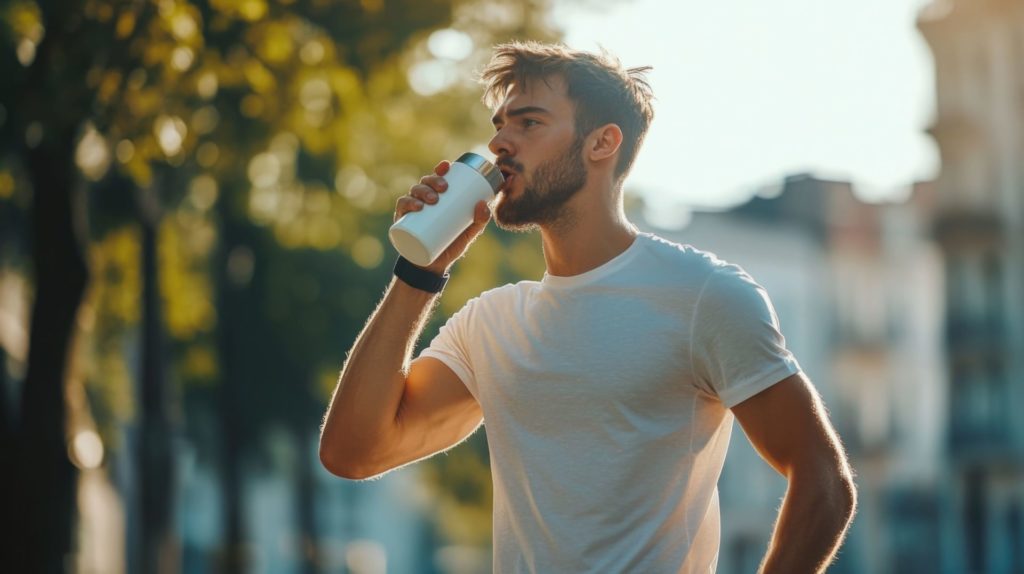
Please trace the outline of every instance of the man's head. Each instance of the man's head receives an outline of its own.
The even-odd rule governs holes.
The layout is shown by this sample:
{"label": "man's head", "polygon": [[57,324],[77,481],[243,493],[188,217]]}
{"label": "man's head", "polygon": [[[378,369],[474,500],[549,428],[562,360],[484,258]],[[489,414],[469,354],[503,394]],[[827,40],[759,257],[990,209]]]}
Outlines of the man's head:
{"label": "man's head", "polygon": [[623,137],[615,172],[616,177],[624,176],[631,167],[653,117],[653,93],[644,76],[651,67],[624,68],[617,59],[606,53],[592,53],[573,50],[564,46],[534,42],[513,42],[496,46],[492,59],[482,72],[481,79],[485,85],[484,102],[494,110],[511,91],[537,81],[548,81],[554,77],[561,77],[567,89],[567,96],[575,107],[576,132],[581,138],[605,124],[616,124],[622,132]]}
{"label": "man's head", "polygon": [[653,116],[651,90],[644,77],[647,68],[624,69],[618,61],[609,55],[580,52],[556,45],[517,42],[498,46],[491,61],[482,72],[481,78],[485,85],[484,101],[495,111],[494,122],[498,131],[490,146],[504,172],[512,177],[495,212],[497,222],[511,228],[523,228],[532,223],[550,223],[558,218],[564,206],[587,182],[588,167],[599,166],[617,187],[628,173]]}

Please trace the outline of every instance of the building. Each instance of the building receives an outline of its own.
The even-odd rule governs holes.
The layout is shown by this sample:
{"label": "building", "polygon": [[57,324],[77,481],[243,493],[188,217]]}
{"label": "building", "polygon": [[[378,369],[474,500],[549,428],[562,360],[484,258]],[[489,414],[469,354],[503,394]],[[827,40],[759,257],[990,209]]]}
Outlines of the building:
{"label": "building", "polygon": [[1024,164],[1024,67],[1024,4],[1005,0],[949,0],[933,3],[921,12],[918,25],[935,59],[937,104],[935,119],[930,131],[940,150],[942,169],[936,183],[934,233],[945,259],[947,313],[944,332],[949,376],[950,425],[945,438],[949,472],[945,487],[948,503],[943,514],[942,572],[1024,572],[1024,417],[1018,416],[1024,406]]}

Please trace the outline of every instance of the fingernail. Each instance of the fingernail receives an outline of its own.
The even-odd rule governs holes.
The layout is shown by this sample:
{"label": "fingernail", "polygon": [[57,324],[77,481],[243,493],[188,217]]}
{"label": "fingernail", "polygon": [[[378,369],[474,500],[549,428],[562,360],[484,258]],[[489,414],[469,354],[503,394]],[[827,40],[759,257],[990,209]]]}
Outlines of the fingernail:
{"label": "fingernail", "polygon": [[437,194],[434,192],[430,192],[427,194],[427,198],[432,201],[438,200],[437,199]]}

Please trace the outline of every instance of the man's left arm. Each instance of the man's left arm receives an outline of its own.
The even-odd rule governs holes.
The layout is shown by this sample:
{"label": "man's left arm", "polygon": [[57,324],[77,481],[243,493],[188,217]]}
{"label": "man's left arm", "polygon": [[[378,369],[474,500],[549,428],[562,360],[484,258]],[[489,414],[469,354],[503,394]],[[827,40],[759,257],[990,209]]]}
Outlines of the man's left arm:
{"label": "man's left arm", "polygon": [[808,379],[799,372],[731,408],[753,446],[766,461],[788,480],[788,487],[761,570],[761,574],[821,572],[830,564],[842,542],[855,511],[856,493],[852,472],[840,441],[830,422],[820,397]]}

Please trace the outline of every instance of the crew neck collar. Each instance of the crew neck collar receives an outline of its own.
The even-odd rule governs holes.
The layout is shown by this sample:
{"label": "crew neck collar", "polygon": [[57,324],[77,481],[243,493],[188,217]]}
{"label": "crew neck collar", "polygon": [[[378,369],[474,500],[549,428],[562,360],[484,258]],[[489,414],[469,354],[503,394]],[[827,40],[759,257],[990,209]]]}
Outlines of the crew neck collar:
{"label": "crew neck collar", "polygon": [[590,283],[616,272],[629,262],[641,248],[641,242],[646,240],[649,234],[639,231],[631,243],[625,250],[606,262],[592,269],[580,274],[569,276],[561,276],[553,275],[545,271],[541,283],[544,287],[557,288],[565,288],[576,287]]}

